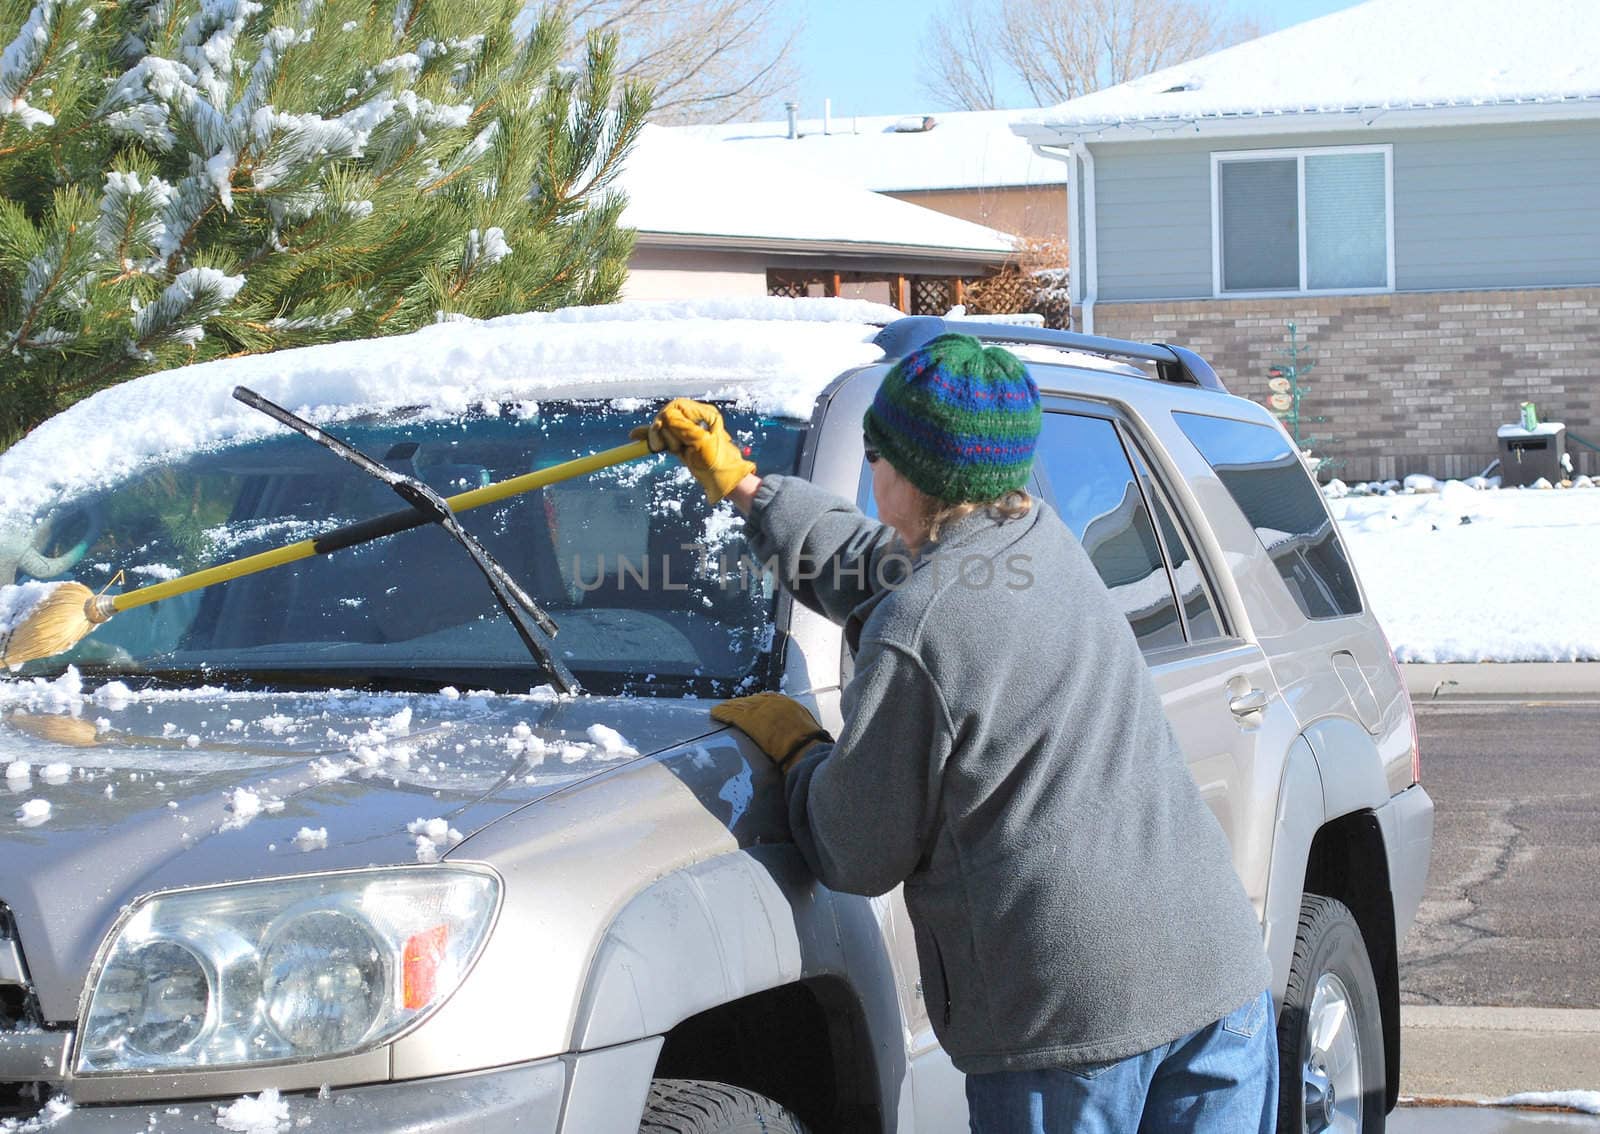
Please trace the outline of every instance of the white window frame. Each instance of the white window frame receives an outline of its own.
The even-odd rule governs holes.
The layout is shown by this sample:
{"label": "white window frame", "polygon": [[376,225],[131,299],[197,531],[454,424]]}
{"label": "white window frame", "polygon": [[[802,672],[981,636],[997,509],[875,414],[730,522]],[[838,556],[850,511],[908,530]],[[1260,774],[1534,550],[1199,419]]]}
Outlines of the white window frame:
{"label": "white window frame", "polygon": [[[1213,297],[1218,298],[1264,298],[1303,295],[1381,294],[1395,291],[1395,251],[1393,145],[1389,144],[1226,151],[1213,151],[1211,155],[1212,245]],[[1305,157],[1340,154],[1354,155],[1376,153],[1384,154],[1387,279],[1383,286],[1364,288],[1308,289],[1307,284],[1305,166]],[[1227,162],[1295,158],[1297,171],[1299,285],[1297,290],[1285,289],[1244,291],[1223,289],[1220,166]]]}

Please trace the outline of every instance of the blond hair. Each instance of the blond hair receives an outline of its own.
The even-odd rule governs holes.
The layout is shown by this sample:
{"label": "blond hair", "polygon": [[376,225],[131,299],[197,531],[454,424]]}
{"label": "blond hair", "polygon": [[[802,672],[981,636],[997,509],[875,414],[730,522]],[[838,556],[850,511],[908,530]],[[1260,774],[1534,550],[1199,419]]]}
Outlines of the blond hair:
{"label": "blond hair", "polygon": [[981,508],[989,510],[990,514],[1003,521],[1016,519],[1026,515],[1032,510],[1032,496],[1025,489],[1011,489],[995,499],[986,501],[953,503],[937,500],[931,497],[926,497],[927,509],[924,518],[927,529],[926,541],[933,542],[938,540],[940,531],[944,525]]}

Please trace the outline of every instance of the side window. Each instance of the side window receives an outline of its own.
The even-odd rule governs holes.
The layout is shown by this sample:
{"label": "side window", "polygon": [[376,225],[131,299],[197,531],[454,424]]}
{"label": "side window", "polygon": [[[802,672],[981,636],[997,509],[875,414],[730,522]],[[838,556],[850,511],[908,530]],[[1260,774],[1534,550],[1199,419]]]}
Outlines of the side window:
{"label": "side window", "polygon": [[1136,472],[1146,487],[1146,495],[1151,503],[1180,598],[1190,641],[1205,641],[1225,636],[1199,564],[1191,554],[1172,517],[1169,508],[1145,463],[1137,452],[1131,453]]}
{"label": "side window", "polygon": [[1282,432],[1266,425],[1180,412],[1173,416],[1224,484],[1273,560],[1299,607],[1308,618],[1319,619],[1359,613],[1362,609],[1357,585],[1332,521],[1308,472]]}
{"label": "side window", "polygon": [[1045,413],[1035,471],[1044,493],[1085,548],[1114,600],[1127,615],[1142,648],[1148,651],[1185,643],[1185,638],[1155,529],[1116,428],[1109,420],[1066,413]]}

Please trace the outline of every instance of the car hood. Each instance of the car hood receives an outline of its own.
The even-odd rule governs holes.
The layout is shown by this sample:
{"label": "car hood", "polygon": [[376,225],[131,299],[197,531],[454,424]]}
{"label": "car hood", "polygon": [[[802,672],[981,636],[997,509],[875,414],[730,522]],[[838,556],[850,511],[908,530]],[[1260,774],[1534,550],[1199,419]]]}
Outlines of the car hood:
{"label": "car hood", "polygon": [[58,680],[0,683],[0,901],[11,909],[42,1010],[49,1021],[72,1020],[94,954],[123,907],[142,894],[173,888],[351,868],[428,863],[502,816],[615,764],[691,741],[716,729],[704,700],[556,696],[545,687],[520,696],[448,689],[438,694],[377,694],[349,691],[291,694],[245,693],[216,688],[135,692],[115,682],[90,691],[71,670]]}

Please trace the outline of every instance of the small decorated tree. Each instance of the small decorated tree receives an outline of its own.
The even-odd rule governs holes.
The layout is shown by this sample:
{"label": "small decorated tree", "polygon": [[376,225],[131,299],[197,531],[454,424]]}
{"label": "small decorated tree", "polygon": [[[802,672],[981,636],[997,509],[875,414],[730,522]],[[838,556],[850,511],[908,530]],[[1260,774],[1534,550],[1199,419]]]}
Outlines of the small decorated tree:
{"label": "small decorated tree", "polygon": [[1289,342],[1287,348],[1278,351],[1285,361],[1268,368],[1268,408],[1281,420],[1294,443],[1313,473],[1332,472],[1338,463],[1312,454],[1315,447],[1336,439],[1330,436],[1315,436],[1304,431],[1306,425],[1326,422],[1326,417],[1311,417],[1304,414],[1302,404],[1310,388],[1304,377],[1316,365],[1298,339],[1296,323],[1286,322]]}
{"label": "small decorated tree", "polygon": [[562,59],[567,30],[555,13],[515,32],[521,0],[0,0],[0,284],[0,445],[76,399],[135,375],[206,358],[410,331],[450,314],[484,316],[615,299],[633,239],[618,223],[624,201],[608,189],[649,110],[648,89],[615,81],[617,41],[594,34],[577,63]]}

